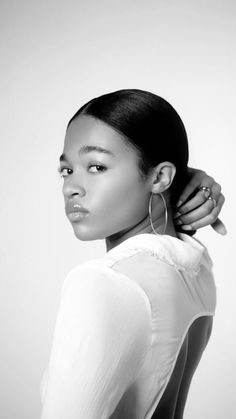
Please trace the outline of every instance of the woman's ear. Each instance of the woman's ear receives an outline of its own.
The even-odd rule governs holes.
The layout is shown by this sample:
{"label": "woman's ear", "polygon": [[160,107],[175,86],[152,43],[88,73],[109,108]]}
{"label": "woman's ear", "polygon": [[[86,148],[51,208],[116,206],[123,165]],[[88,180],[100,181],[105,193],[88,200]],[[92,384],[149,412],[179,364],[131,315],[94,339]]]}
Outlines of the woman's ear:
{"label": "woman's ear", "polygon": [[174,178],[176,172],[176,168],[173,163],[166,161],[168,162],[163,162],[154,168],[154,170],[152,174],[152,192],[155,193],[161,193],[167,190],[171,185]]}

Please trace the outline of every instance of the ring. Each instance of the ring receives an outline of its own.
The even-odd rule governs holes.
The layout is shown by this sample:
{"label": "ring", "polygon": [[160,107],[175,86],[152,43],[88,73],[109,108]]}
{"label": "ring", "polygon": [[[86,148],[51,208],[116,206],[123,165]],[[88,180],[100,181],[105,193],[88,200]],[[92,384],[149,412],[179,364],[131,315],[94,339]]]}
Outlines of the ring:
{"label": "ring", "polygon": [[210,193],[211,193],[211,188],[209,187],[203,186],[198,189],[200,190],[206,191]]}
{"label": "ring", "polygon": [[216,205],[216,201],[211,195],[210,197],[209,195],[208,200],[211,200],[213,203],[214,208],[215,208],[217,204]]}

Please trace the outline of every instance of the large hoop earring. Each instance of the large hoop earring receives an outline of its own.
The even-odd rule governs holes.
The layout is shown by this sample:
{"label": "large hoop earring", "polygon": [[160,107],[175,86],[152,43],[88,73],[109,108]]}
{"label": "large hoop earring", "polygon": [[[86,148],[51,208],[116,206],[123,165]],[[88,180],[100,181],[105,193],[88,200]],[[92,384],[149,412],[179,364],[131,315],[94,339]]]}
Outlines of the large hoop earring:
{"label": "large hoop earring", "polygon": [[[161,196],[164,205],[165,211],[165,223],[163,232],[160,234],[165,234],[166,229],[168,220],[168,214],[166,202],[164,197],[161,192],[157,194]],[[152,192],[150,197],[149,204],[149,217],[152,230],[154,233],[154,234],[158,235],[161,233],[157,233],[154,228],[152,220],[152,216],[151,211],[152,202],[153,192]]]}

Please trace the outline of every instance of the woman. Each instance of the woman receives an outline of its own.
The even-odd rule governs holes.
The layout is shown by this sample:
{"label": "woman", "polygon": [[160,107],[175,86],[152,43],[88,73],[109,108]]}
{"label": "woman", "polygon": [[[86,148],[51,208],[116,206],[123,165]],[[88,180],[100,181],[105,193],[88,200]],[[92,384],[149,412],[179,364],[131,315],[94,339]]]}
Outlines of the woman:
{"label": "woman", "polygon": [[[189,182],[187,135],[182,121],[172,106],[163,99],[148,92],[137,90],[122,90],[93,99],[81,108],[69,122],[61,161],[60,172],[64,179],[63,191],[66,212],[77,238],[85,241],[105,238],[107,250],[105,257],[87,262],[76,267],[69,273],[63,286],[50,361],[42,390],[43,406],[42,419],[145,419],[153,418],[178,419],[182,418],[190,382],[210,336],[216,301],[216,291],[211,269],[211,261],[204,246],[190,236],[195,229],[210,222],[215,223],[224,199],[217,184],[203,173],[199,173]],[[176,233],[182,223],[190,234]],[[176,204],[179,208],[175,222],[174,215]],[[190,195],[189,203],[181,204]],[[200,191],[193,193],[197,186]]]}

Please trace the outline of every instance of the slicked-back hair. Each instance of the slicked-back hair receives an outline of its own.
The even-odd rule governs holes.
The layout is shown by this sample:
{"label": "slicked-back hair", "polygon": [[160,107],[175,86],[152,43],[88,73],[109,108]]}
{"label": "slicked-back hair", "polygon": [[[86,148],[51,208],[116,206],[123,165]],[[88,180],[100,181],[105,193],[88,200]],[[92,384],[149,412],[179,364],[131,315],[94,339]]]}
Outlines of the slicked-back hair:
{"label": "slicked-back hair", "polygon": [[80,108],[71,119],[68,124],[68,127],[73,120],[82,115],[88,115],[103,121],[122,135],[125,141],[136,148],[139,158],[139,168],[140,174],[143,178],[148,175],[151,169],[160,163],[166,161],[173,163],[176,168],[176,174],[170,189],[170,193],[171,203],[174,205],[189,179],[187,171],[188,157],[189,153],[188,148],[188,141],[186,131],[183,123],[180,117],[173,107],[164,99],[152,93],[146,91],[135,89],[124,89],[100,96],[91,100]]}

